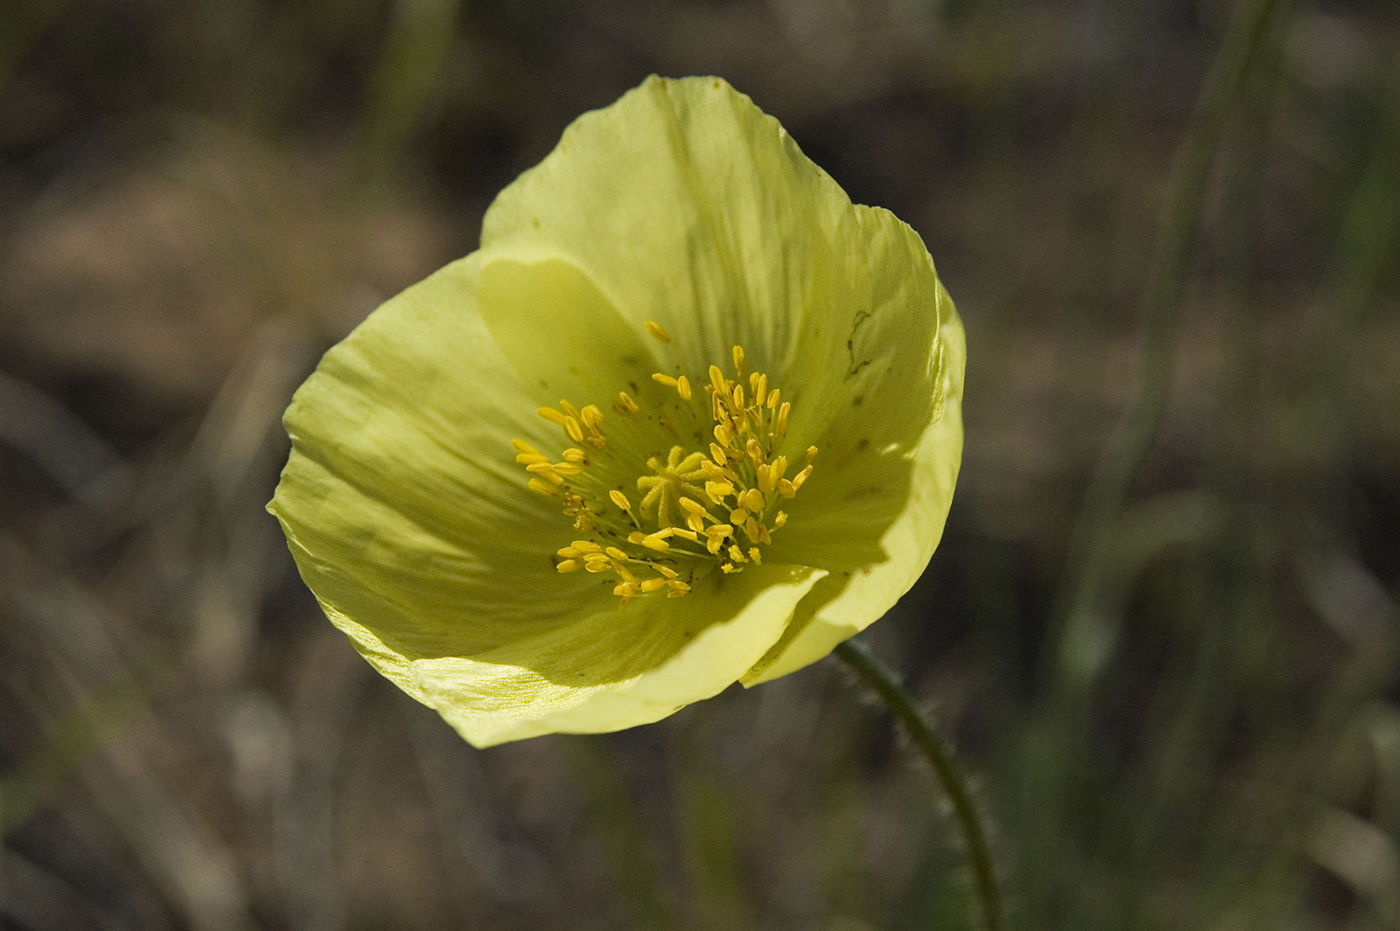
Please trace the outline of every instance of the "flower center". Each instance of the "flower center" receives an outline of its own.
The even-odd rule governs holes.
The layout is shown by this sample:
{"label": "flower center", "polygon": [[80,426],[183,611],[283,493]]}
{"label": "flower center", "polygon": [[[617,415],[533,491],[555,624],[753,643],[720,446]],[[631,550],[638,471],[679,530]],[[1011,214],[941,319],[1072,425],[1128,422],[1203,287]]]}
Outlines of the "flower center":
{"label": "flower center", "polygon": [[[811,474],[816,446],[806,448],[804,466],[788,478],[789,460],[780,452],[792,407],[762,372],[746,373],[744,349],[735,345],[732,352],[734,378],[726,377],[718,365],[710,365],[702,401],[683,372],[652,374],[663,393],[645,407],[624,390],[610,403],[616,419],[603,433],[604,413],[594,404],[578,408],[567,401],[537,410],[540,416],[559,427],[570,444],[555,461],[521,439],[512,441],[517,460],[530,474],[529,489],[558,500],[580,538],[557,551],[557,571],[608,573],[618,579],[612,591],[624,605],[634,596],[664,592],[671,597],[686,595],[695,579],[717,566],[727,574],[762,561],[762,548],[788,519],[780,501],[793,498]],[[673,341],[661,325],[648,321],[646,331],[663,344]]]}

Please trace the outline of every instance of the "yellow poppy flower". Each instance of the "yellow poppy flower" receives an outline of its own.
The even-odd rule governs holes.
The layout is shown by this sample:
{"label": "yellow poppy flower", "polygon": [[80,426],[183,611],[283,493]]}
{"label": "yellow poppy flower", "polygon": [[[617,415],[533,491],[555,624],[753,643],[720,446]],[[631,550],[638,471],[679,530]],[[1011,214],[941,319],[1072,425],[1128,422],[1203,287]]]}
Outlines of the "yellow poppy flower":
{"label": "yellow poppy flower", "polygon": [[272,503],[303,578],[329,617],[377,669],[480,747],[552,732],[602,732],[655,721],[734,683],[755,684],[809,664],[884,614],[921,574],[942,531],[961,458],[962,327],[918,235],[887,211],[857,205],[747,98],[716,78],[650,79],[611,106],[579,117],[549,156],[500,193],[484,219],[480,249],[387,302],[325,356],[285,413],[293,448]]}

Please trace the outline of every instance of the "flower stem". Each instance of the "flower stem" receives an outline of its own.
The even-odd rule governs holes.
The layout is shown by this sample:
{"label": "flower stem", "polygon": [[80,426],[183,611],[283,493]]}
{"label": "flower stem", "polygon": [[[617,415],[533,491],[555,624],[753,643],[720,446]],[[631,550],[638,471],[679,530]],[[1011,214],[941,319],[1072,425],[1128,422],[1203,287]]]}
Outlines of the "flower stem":
{"label": "flower stem", "polygon": [[951,748],[918,707],[892,670],[856,641],[848,640],[835,647],[834,654],[874,691],[901,722],[917,748],[932,767],[936,777],[952,804],[955,818],[963,836],[966,855],[973,872],[977,896],[981,904],[986,931],[999,931],[1003,926],[1001,897],[986,830],[966,781],[954,761]]}

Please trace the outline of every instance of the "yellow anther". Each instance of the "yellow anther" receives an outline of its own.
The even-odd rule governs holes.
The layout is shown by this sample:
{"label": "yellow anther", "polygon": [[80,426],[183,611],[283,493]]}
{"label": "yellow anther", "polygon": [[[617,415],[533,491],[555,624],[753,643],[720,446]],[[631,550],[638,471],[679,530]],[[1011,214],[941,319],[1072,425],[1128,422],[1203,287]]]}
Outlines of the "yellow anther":
{"label": "yellow anther", "polygon": [[678,502],[682,508],[690,514],[698,516],[707,514],[707,508],[698,502],[686,497],[681,497]]}
{"label": "yellow anther", "polygon": [[722,564],[721,569],[726,575],[738,571],[732,562],[726,562]]}
{"label": "yellow anther", "polygon": [[755,464],[760,464],[764,462],[765,458],[761,444],[752,436],[746,441],[745,448],[745,452]]}
{"label": "yellow anther", "polygon": [[779,408],[775,425],[773,431],[775,437],[781,439],[786,435],[791,406],[790,402],[783,402]]}
{"label": "yellow anther", "polygon": [[549,463],[549,458],[537,453],[521,453],[516,456],[516,463],[524,465],[529,465],[539,463]]}
{"label": "yellow anther", "polygon": [[543,418],[562,427],[565,425],[567,419],[566,415],[555,409],[550,407],[541,407],[537,409],[537,414]]}
{"label": "yellow anther", "polygon": [[637,545],[642,545],[647,535],[640,531],[632,531],[628,537],[628,542]]}
{"label": "yellow anther", "polygon": [[818,452],[818,448],[814,445],[808,447],[805,453],[806,459],[810,462]]}
{"label": "yellow anther", "polygon": [[676,387],[679,381],[674,377],[661,373],[653,373],[651,377],[655,381],[667,387]]}
{"label": "yellow anther", "polygon": [[562,475],[576,475],[582,473],[583,467],[577,463],[566,461],[552,464],[553,470]]}
{"label": "yellow anther", "polygon": [[581,411],[579,417],[583,424],[592,431],[596,432],[598,427],[603,421],[604,417],[600,409],[595,405],[590,404],[585,406]]}
{"label": "yellow anther", "polygon": [[626,562],[629,558],[627,554],[622,550],[614,546],[610,546],[605,549],[605,553],[614,560],[621,562]]}
{"label": "yellow anther", "polygon": [[748,512],[741,507],[730,512],[728,520],[732,524],[741,525],[751,517]]}
{"label": "yellow anther", "polygon": [[609,491],[609,498],[617,507],[624,511],[631,511],[631,503],[624,493],[618,490],[614,489]]}
{"label": "yellow anther", "polygon": [[715,425],[713,430],[713,434],[717,442],[722,446],[727,447],[732,443],[733,436],[729,428],[723,422]]}
{"label": "yellow anther", "polygon": [[716,465],[721,466],[727,463],[728,457],[723,447],[715,443],[710,443],[710,451],[712,460]]}
{"label": "yellow anther", "polygon": [[531,490],[544,495],[554,497],[562,497],[562,494],[555,485],[545,480],[538,477],[532,477],[527,483],[527,487]]}
{"label": "yellow anther", "polygon": [[735,488],[731,483],[727,482],[707,481],[704,486],[706,493],[714,504],[721,504],[724,498],[735,495]]}
{"label": "yellow anther", "polygon": [[784,478],[788,462],[787,457],[779,455],[772,461],[773,475],[775,482],[779,481]]}
{"label": "yellow anther", "polygon": [[667,586],[667,579],[659,577],[645,580],[640,583],[640,588],[643,593],[649,593],[657,591],[662,588]]}
{"label": "yellow anther", "polygon": [[584,570],[590,573],[595,573],[611,571],[612,566],[610,561],[605,558],[600,561],[586,561],[584,565]]}
{"label": "yellow anther", "polygon": [[526,470],[531,473],[545,477],[555,484],[563,484],[563,478],[558,475],[554,470],[554,466],[546,460],[544,463],[532,463],[526,466]]}
{"label": "yellow anther", "polygon": [[556,566],[557,571],[561,573],[568,573],[576,571],[581,568],[581,564],[576,559],[566,559],[559,562]]}
{"label": "yellow anther", "polygon": [[620,408],[620,412],[627,414],[636,413],[640,408],[632,398],[625,392],[619,392],[618,400],[615,403],[615,407]]}
{"label": "yellow anther", "polygon": [[676,594],[683,594],[691,590],[691,586],[684,582],[677,579],[670,579],[667,586]]}
{"label": "yellow anther", "polygon": [[691,400],[692,396],[691,386],[687,377],[683,375],[678,378],[676,387],[681,398],[687,401]]}
{"label": "yellow anther", "polygon": [[788,516],[786,512],[779,510],[775,516],[774,521],[774,528],[777,529],[781,528],[786,524]]}
{"label": "yellow anther", "polygon": [[594,542],[583,540],[576,540],[571,543],[571,548],[586,556],[602,553],[602,546]]}
{"label": "yellow anther", "polygon": [[735,384],[730,394],[734,411],[741,411],[744,407],[744,400],[745,396],[742,384]]}
{"label": "yellow anther", "polygon": [[659,552],[664,552],[670,549],[670,543],[664,538],[657,534],[652,534],[644,537],[641,542],[641,545]]}
{"label": "yellow anther", "polygon": [[807,465],[793,477],[791,483],[795,490],[800,489],[812,472],[812,465]]}
{"label": "yellow anther", "polygon": [[750,386],[752,395],[756,405],[762,405],[768,394],[768,380],[766,374],[755,373],[750,376],[751,382]]}
{"label": "yellow anther", "polygon": [[673,535],[679,537],[689,540],[691,542],[696,542],[698,539],[698,532],[683,528],[670,528]]}
{"label": "yellow anther", "polygon": [[657,564],[652,567],[668,580],[672,580],[676,579],[678,574],[673,570],[665,566]]}
{"label": "yellow anther", "polygon": [[569,559],[580,557],[582,554],[576,549],[572,547],[565,547],[557,550],[557,555],[562,558]]}
{"label": "yellow anther", "polygon": [[563,451],[562,458],[569,462],[583,464],[587,464],[587,453],[581,449],[573,448],[568,448]]}
{"label": "yellow anther", "polygon": [[751,547],[748,552],[749,558],[756,564],[761,564],[760,552],[757,547]]}
{"label": "yellow anther", "polygon": [[742,563],[747,561],[742,549],[737,545],[730,545],[727,552],[730,558],[736,563]]}
{"label": "yellow anther", "polygon": [[765,505],[765,501],[763,493],[757,489],[752,488],[744,492],[739,499],[745,508],[756,513],[762,512]]}
{"label": "yellow anther", "polygon": [[569,416],[564,418],[563,427],[566,433],[573,442],[580,443],[584,441],[584,435],[581,422],[575,417]]}
{"label": "yellow anther", "polygon": [[773,466],[770,464],[763,464],[757,466],[755,470],[756,479],[759,491],[765,496],[773,493],[776,483],[773,472]]}
{"label": "yellow anther", "polygon": [[517,453],[533,455],[539,455],[539,451],[530,444],[520,439],[513,439],[511,443],[512,447]]}
{"label": "yellow anther", "polygon": [[732,355],[736,372],[736,377],[742,379],[744,374],[745,353],[741,345],[735,345],[732,350]]}
{"label": "yellow anther", "polygon": [[751,516],[745,523],[744,527],[745,533],[751,542],[762,542],[763,532],[763,528]]}
{"label": "yellow anther", "polygon": [[774,388],[768,394],[765,405],[769,409],[777,409],[781,393],[779,388]]}
{"label": "yellow anther", "polygon": [[664,344],[668,344],[672,342],[672,337],[660,324],[653,321],[648,321],[644,323],[645,330],[653,337]]}
{"label": "yellow anther", "polygon": [[715,365],[710,365],[708,372],[710,380],[710,384],[717,396],[723,396],[727,395],[727,386],[726,381],[720,369]]}
{"label": "yellow anther", "polygon": [[793,482],[783,478],[778,484],[778,491],[783,497],[790,498],[795,497],[797,490]]}

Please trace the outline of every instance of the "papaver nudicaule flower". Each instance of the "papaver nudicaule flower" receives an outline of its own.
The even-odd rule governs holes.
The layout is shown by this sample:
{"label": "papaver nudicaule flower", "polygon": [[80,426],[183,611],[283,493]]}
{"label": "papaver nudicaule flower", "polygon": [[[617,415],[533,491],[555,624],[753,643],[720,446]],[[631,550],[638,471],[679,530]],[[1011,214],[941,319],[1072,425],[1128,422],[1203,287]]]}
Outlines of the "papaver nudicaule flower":
{"label": "papaver nudicaule flower", "polygon": [[550,155],[500,193],[484,218],[480,249],[387,302],[325,356],[285,413],[293,448],[270,509],[281,522],[302,577],[327,615],[377,669],[480,747],[551,732],[602,732],[652,722],[738,682],[753,685],[812,663],[884,614],[920,575],[942,532],[960,463],[964,341],[960,322],[918,235],[886,210],[857,205],[746,97],[716,78],[650,79],[609,107],[580,116]]}

